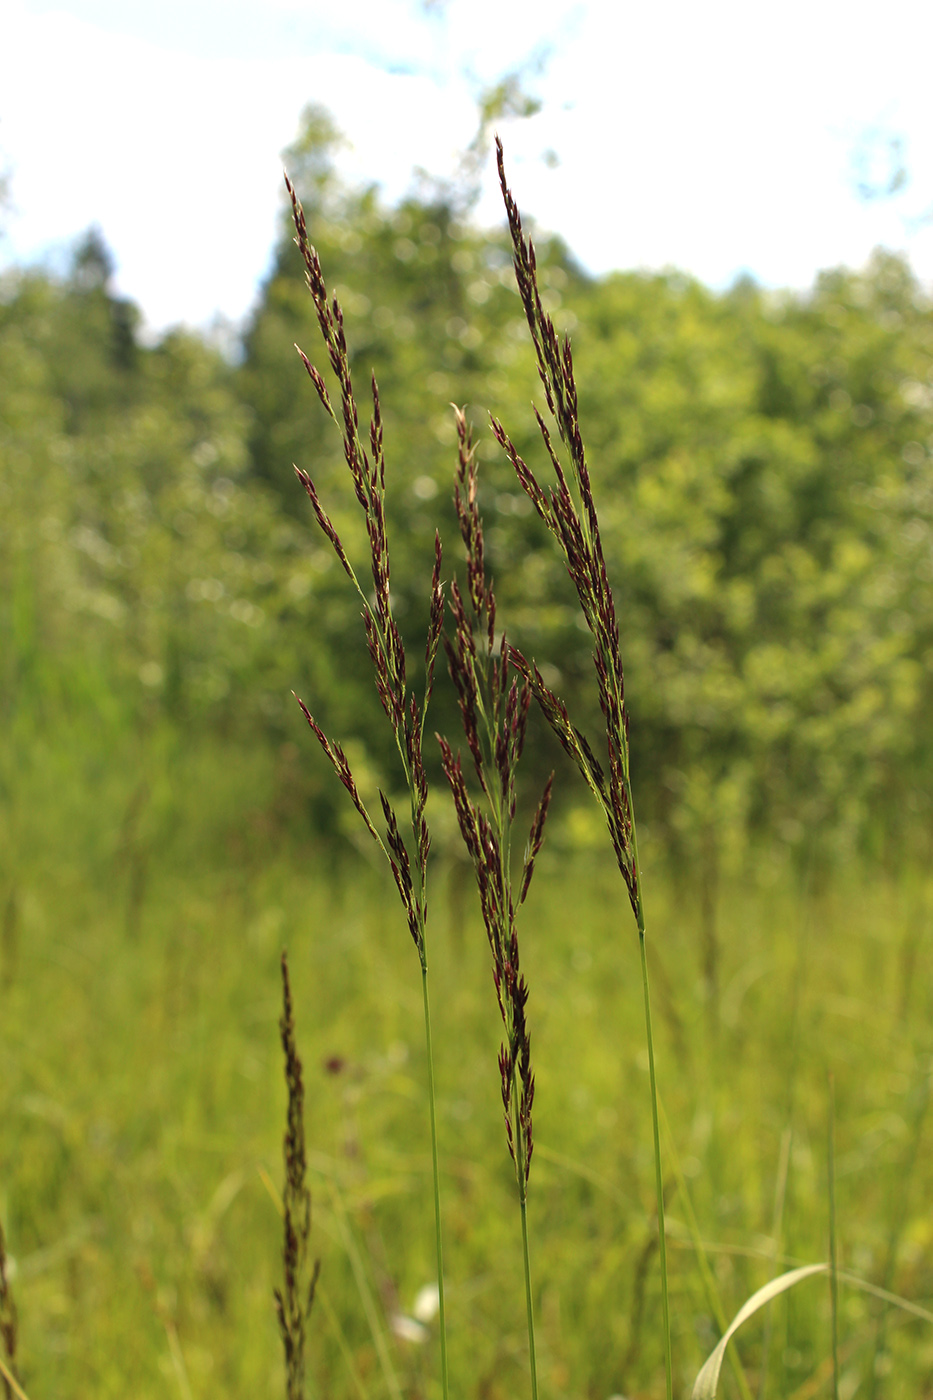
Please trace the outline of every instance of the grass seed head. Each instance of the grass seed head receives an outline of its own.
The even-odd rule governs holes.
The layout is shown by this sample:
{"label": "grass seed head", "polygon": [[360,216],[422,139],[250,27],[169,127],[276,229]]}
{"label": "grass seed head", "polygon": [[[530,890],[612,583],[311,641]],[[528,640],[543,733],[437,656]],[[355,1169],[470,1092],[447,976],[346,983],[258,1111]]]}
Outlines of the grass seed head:
{"label": "grass seed head", "polygon": [[274,1291],[276,1309],[286,1362],[287,1400],[304,1400],[304,1354],[307,1318],[310,1313],[320,1268],[319,1260],[315,1262],[307,1279],[307,1255],[311,1226],[311,1196],[306,1184],[306,1157],[303,1072],[296,1041],[287,955],[283,950],[281,961],[283,992],[283,1009],[279,1024],[281,1041],[285,1059],[285,1075],[288,1097],[287,1117],[283,1148],[285,1179],[283,1195],[283,1287]]}

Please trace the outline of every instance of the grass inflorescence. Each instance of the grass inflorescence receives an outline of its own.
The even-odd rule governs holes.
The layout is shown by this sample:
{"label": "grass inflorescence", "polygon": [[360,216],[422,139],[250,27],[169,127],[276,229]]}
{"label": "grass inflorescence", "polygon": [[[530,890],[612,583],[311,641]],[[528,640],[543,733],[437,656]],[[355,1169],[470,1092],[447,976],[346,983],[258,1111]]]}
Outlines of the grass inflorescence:
{"label": "grass inflorescence", "polygon": [[439,735],[443,767],[452,795],[461,834],[475,872],[483,920],[493,960],[493,979],[505,1036],[498,1060],[507,1145],[515,1169],[521,1218],[532,1396],[538,1396],[527,1214],[528,1185],[534,1144],[532,1114],[535,1087],[527,1016],[528,986],[520,967],[517,910],[527,897],[537,856],[541,848],[553,781],[549,777],[534,815],[525,851],[518,894],[512,888],[512,829],[516,814],[517,769],[524,745],[532,690],[513,666],[505,633],[496,634],[496,596],[486,574],[483,527],[477,501],[477,470],[471,431],[462,410],[456,409],[459,452],[455,500],[457,518],[467,557],[466,595],[452,582],[450,604],[455,626],[453,641],[444,636],[450,672],[457,694],[463,730],[482,797],[480,803],[471,798],[461,759],[447,739]]}
{"label": "grass inflorescence", "polygon": [[[595,737],[575,718],[547,661],[505,635],[488,566],[473,429],[458,408],[455,510],[467,568],[445,605],[441,540],[435,532],[422,682],[414,689],[390,573],[382,402],[374,375],[363,424],[339,299],[330,292],[292,185],[294,225],[329,375],[299,352],[316,394],[338,430],[369,552],[360,568],[309,472],[295,468],[321,531],[357,596],[377,695],[390,731],[408,803],[371,789],[315,704],[298,704],[394,881],[422,976],[418,998],[407,939],[384,938],[384,873],[327,881],[305,845],[290,853],[237,834],[243,858],[180,880],[169,855],[153,854],[147,894],[131,872],[131,918],[105,900],[83,910],[81,958],[56,938],[28,871],[18,872],[2,922],[5,1019],[25,1048],[9,1072],[17,1294],[42,1344],[23,1356],[11,1286],[14,1270],[0,1229],[0,1397],[83,1393],[93,1372],[101,1395],[161,1394],[168,1374],[184,1396],[264,1393],[279,1358],[268,1302],[273,1286],[288,1396],[514,1395],[529,1376],[532,1396],[671,1394],[694,1374],[694,1400],[714,1398],[729,1353],[740,1394],[926,1394],[933,1362],[914,1334],[933,1314],[899,1294],[930,1294],[924,1125],[930,1093],[929,998],[922,1004],[918,934],[903,938],[890,876],[830,896],[761,872],[754,904],[741,886],[723,897],[707,1002],[691,989],[691,951],[706,912],[653,878],[651,912],[666,936],[650,950],[659,1011],[653,1031],[643,873],[639,852],[620,630],[580,418],[573,352],[554,324],[498,145],[498,161],[519,290],[545,400],[536,417],[549,478],[531,467],[497,417],[491,430],[537,517],[556,542],[589,633],[604,730]],[[428,990],[428,770],[443,773],[476,882],[501,1027],[497,1079],[510,1163],[504,1162],[499,1115],[482,1116],[475,1066],[493,1056],[482,1008],[490,972],[455,935],[439,941],[434,985],[462,1029],[437,1041],[438,1092]],[[568,881],[539,868],[553,781],[523,813],[520,764],[540,711],[598,806]],[[257,960],[272,978],[286,923],[329,928],[291,969],[283,954],[280,1036],[288,1100],[282,1195],[273,1184],[273,1001],[257,1000]],[[424,1201],[423,1093],[407,1057],[423,1011],[435,1234],[433,1265],[414,1243]],[[424,742],[439,647],[444,645],[464,738]],[[457,1280],[449,1366],[440,1187],[443,1160]],[[809,1146],[825,1133],[825,1083],[812,1083],[828,1037],[833,1047],[828,1140],[829,1258],[825,1179]],[[84,1101],[59,1094],[77,1041],[94,1049]],[[633,913],[642,977],[618,977],[627,956],[617,928],[627,899]],[[107,1363],[94,1354],[86,1298],[109,1300]],[[273,1281],[267,1197],[282,1210],[282,1276]],[[293,1004],[305,996],[323,1007],[298,1053]],[[615,862],[594,856],[588,833],[606,827]],[[305,1093],[315,1085],[315,1139],[306,1145]],[[803,910],[818,910],[820,938],[802,937]],[[655,1070],[655,1034],[665,1054],[664,1110]],[[795,1311],[777,1299],[817,1282]],[[67,1180],[81,1214],[70,1219],[59,1184]],[[644,1095],[630,1090],[647,1071],[654,1143]],[[513,1236],[515,1196],[521,1213],[522,1265]],[[142,1103],[137,1086],[151,1067],[152,1103]],[[23,987],[49,992],[39,1016]],[[925,918],[926,883],[910,917]],[[437,1318],[440,1367],[429,1344]],[[865,1258],[858,1276],[839,1264]]]}
{"label": "grass inflorescence", "polygon": [[575,499],[547,424],[536,407],[535,415],[558,485],[545,491],[496,418],[492,431],[505,451],[521,485],[541,519],[556,538],[594,643],[593,658],[605,728],[608,770],[604,769],[587,738],[572,722],[565,704],[546,684],[538,667],[513,648],[512,657],[563,748],[575,763],[605,816],[613,849],[635,917],[640,950],[653,1128],[667,1395],[672,1400],[673,1382],[659,1113],[649,987],[645,916],[631,780],[628,715],[625,707],[624,680],[617,615],[605,563],[596,508],[579,421],[577,392],[569,337],[560,340],[539,292],[534,244],[524,234],[520,213],[506,181],[502,143],[497,139],[498,171],[511,234],[517,283],[536,354],[537,367],[546,402],[569,458],[577,495]]}
{"label": "grass inflorescence", "polygon": [[303,208],[286,175],[299,249],[329,362],[339,388],[341,417],[335,412],[323,376],[299,347],[298,352],[324,408],[342,432],[344,455],[365,520],[370,553],[372,593],[364,591],[338,533],[320,499],[312,476],[295,466],[295,470],[309,498],[318,523],[359,596],[377,692],[392,729],[409,797],[411,850],[389,797],[381,789],[379,795],[385,826],[381,837],[363,799],[340,742],[330,740],[304,701],[298,701],[308,723],[392,871],[421,967],[434,1189],[435,1233],[443,1395],[448,1395],[447,1347],[434,1065],[428,985],[427,928],[428,909],[427,884],[430,837],[426,816],[428,785],[423,756],[423,737],[443,625],[442,554],[439,535],[435,533],[430,611],[425,652],[425,688],[420,702],[408,685],[405,647],[394,613],[390,582],[390,563],[384,502],[386,486],[382,416],[377,381],[371,376],[372,407],[367,446],[362,439],[341,305],[336,295],[329,296],[319,257],[309,238]]}
{"label": "grass inflorescence", "polygon": [[304,1400],[306,1325],[312,1309],[321,1261],[315,1260],[308,1277],[308,1251],[311,1227],[311,1194],[306,1182],[306,1155],[303,1069],[297,1048],[287,954],[283,952],[281,962],[283,990],[283,1009],[280,1021],[280,1034],[285,1063],[285,1077],[288,1097],[287,1124],[283,1148],[285,1175],[283,1197],[283,1286],[275,1290],[276,1309],[285,1356],[287,1400]]}
{"label": "grass inflorescence", "polygon": [[[619,625],[579,416],[578,395],[570,340],[559,336],[539,289],[536,253],[506,179],[502,144],[496,139],[498,174],[509,227],[515,276],[554,433],[539,408],[533,411],[555,483],[544,487],[496,416],[491,428],[531,506],[557,542],[589,632],[604,732],[600,746],[588,739],[535,660],[510,643],[497,623],[496,596],[487,572],[473,433],[463,410],[454,408],[459,452],[454,497],[458,526],[466,554],[466,587],[451,583],[452,638],[442,635],[469,757],[468,769],[448,738],[439,736],[441,763],[476,880],[504,1036],[498,1061],[507,1143],[515,1174],[520,1208],[531,1394],[537,1400],[538,1388],[527,1207],[533,1144],[532,1110],[535,1088],[528,1014],[529,988],[520,964],[517,912],[527,897],[548,814],[553,776],[548,780],[530,825],[517,892],[513,886],[512,832],[517,810],[517,778],[532,698],[599,805],[634,918],[640,961],[642,1007],[652,1123],[656,1224],[652,1250],[641,1249],[641,1282],[656,1244],[660,1271],[661,1339],[667,1400],[674,1400],[674,1374],[664,1179],[643,885],[633,794],[629,727]],[[345,459],[366,521],[373,591],[365,591],[309,474],[296,468],[320,526],[359,596],[378,695],[393,732],[410,797],[411,855],[390,799],[380,790],[385,835],[380,835],[359,791],[344,750],[327,736],[303,701],[302,711],[371,834],[390,864],[421,964],[431,1126],[443,1392],[448,1389],[435,1083],[427,982],[427,782],[422,742],[444,616],[441,542],[436,532],[424,695],[420,703],[408,688],[404,645],[393,613],[385,508],[386,475],[381,406],[374,374],[368,444],[363,443],[340,302],[329,295],[317,254],[308,237],[303,211],[289,183],[297,238],[321,333],[341,399],[337,413],[323,377],[303,351],[298,351],[323,407],[342,431]],[[729,1341],[744,1321],[782,1293],[828,1268],[823,1263],[785,1271],[755,1292],[728,1326],[682,1171],[675,1159],[673,1174],[685,1206],[708,1300],[718,1321],[721,1338],[697,1377],[694,1396],[713,1397]],[[832,1189],[832,1381],[838,1390],[835,1211]],[[749,1394],[743,1370],[733,1355],[740,1391]],[[628,1353],[637,1355],[638,1336],[633,1334]]]}

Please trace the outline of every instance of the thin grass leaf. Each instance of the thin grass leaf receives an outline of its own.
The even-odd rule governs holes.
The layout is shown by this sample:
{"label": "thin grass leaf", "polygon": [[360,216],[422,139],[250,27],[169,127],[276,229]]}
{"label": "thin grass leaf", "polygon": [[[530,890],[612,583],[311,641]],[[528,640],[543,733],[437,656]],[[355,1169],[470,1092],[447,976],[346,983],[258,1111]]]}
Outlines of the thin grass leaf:
{"label": "thin grass leaf", "polygon": [[933,1313],[917,1304],[868,1281],[842,1271],[838,1271],[838,1280],[881,1300],[916,1318],[933,1324]]}
{"label": "thin grass leaf", "polygon": [[9,1368],[0,1360],[0,1375],[4,1379],[3,1391],[8,1400],[15,1394],[20,1394],[14,1372],[18,1339],[17,1328],[17,1311],[9,1282],[5,1239],[2,1223],[0,1223],[0,1349],[4,1353],[9,1364]]}
{"label": "thin grass leaf", "polygon": [[[659,1098],[659,1111],[665,1139],[665,1146],[687,1220],[687,1224],[708,1305],[712,1311],[721,1332],[727,1329],[726,1317],[722,1302],[708,1258],[690,1195],[663,1102]],[[750,1389],[738,1355],[734,1346],[729,1353],[730,1361],[739,1391],[744,1400],[752,1400]]]}
{"label": "thin grass leaf", "polygon": [[824,1263],[803,1266],[785,1273],[770,1281],[750,1297],[739,1311],[698,1374],[691,1395],[691,1400],[712,1400],[716,1395],[720,1374],[728,1343],[744,1323],[776,1297],[788,1291],[804,1280],[829,1271],[829,1266]]}
{"label": "thin grass leaf", "polygon": [[335,1228],[334,1234],[347,1255],[387,1391],[393,1400],[403,1400],[401,1386],[391,1358],[386,1331],[380,1320],[379,1311],[372,1288],[367,1277],[366,1268],[347,1215],[346,1206],[337,1183],[331,1179],[329,1183],[333,1208],[331,1219]]}
{"label": "thin grass leaf", "polygon": [[7,1367],[4,1362],[0,1358],[0,1375],[12,1393],[19,1400],[29,1400],[29,1398],[16,1380],[12,1373]]}
{"label": "thin grass leaf", "polygon": [[337,1314],[324,1287],[318,1284],[317,1294],[334,1335],[343,1360],[346,1366],[360,1400],[369,1400],[368,1394],[360,1376],[354,1360],[353,1355]]}

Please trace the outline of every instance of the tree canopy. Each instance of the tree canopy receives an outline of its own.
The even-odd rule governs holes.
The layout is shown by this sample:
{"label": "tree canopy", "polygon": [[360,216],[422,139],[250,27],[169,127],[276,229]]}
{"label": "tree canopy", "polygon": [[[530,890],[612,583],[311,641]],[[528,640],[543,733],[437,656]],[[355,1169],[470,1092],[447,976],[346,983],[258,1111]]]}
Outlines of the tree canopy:
{"label": "tree canopy", "polygon": [[[536,239],[549,310],[573,340],[582,422],[622,631],[637,787],[646,821],[687,850],[711,830],[724,850],[762,833],[796,844],[875,852],[929,835],[933,688],[933,308],[904,259],[880,250],[863,270],[827,270],[806,293],[771,293],[746,280],[719,294],[676,272],[587,276],[557,238]],[[336,430],[322,411],[293,345],[320,363],[315,315],[284,211],[275,259],[233,365],[204,339],[178,330],[145,344],[136,307],[112,292],[110,257],[98,232],[88,233],[64,278],[32,269],[7,274],[0,298],[0,692],[8,726],[54,725],[70,707],[90,706],[140,725],[156,712],[195,731],[204,723],[250,738],[296,733],[290,690],[312,695],[323,720],[335,715],[378,773],[387,768],[358,610],[294,480],[293,463],[309,471],[351,552],[361,529]],[[446,541],[448,578],[458,558],[450,498],[456,454],[452,403],[465,404],[481,438],[481,502],[503,626],[566,690],[589,694],[590,651],[564,571],[487,429],[494,410],[531,464],[541,455],[530,403],[538,382],[503,231],[477,227],[461,192],[425,181],[394,208],[373,188],[347,188],[335,173],[336,131],[313,109],[288,160],[327,279],[343,305],[357,389],[376,372],[384,413],[394,600],[415,656],[425,627],[435,525]]]}

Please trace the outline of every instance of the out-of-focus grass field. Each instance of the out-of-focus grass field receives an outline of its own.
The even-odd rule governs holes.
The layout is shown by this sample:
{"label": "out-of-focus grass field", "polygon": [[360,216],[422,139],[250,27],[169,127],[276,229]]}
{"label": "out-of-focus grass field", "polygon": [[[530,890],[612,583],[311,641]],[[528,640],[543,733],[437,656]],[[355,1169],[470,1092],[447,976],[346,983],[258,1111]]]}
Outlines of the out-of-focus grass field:
{"label": "out-of-focus grass field", "polygon": [[[418,964],[389,880],[363,858],[298,841],[276,817],[282,758],[202,747],[196,755],[154,735],[145,750],[108,748],[105,740],[5,760],[4,850],[0,1209],[14,1266],[23,1380],[30,1398],[282,1395],[283,1371],[271,1295],[280,1270],[279,1190],[285,1099],[278,1034],[280,949],[288,945],[305,1073],[315,1249],[323,1265],[311,1326],[309,1396],[436,1395],[436,1323],[419,1343],[392,1330],[434,1275],[430,1172]],[[690,880],[670,881],[648,845],[646,873],[660,1082],[666,1116],[675,1359],[681,1394],[718,1337],[677,1178],[684,1180],[726,1315],[781,1266],[828,1257],[827,1072],[835,1074],[838,1236],[841,1266],[921,1304],[933,1293],[933,1232],[927,1096],[931,1061],[929,935],[933,881],[908,871],[885,877],[852,866],[827,884],[763,852],[754,879],[724,885],[719,902],[717,990],[703,978],[707,932]],[[530,1211],[543,1397],[657,1396],[663,1393],[649,1108],[637,946],[623,888],[608,858],[546,846],[523,925],[537,1089]],[[431,954],[454,1396],[511,1397],[527,1390],[519,1225],[498,1097],[498,1014],[472,885],[449,846],[435,864]],[[843,1286],[839,1341],[844,1396],[933,1395],[933,1328]],[[828,1286],[814,1280],[747,1326],[739,1346],[753,1394],[803,1398],[831,1393]],[[727,1367],[721,1393],[737,1393]]]}

